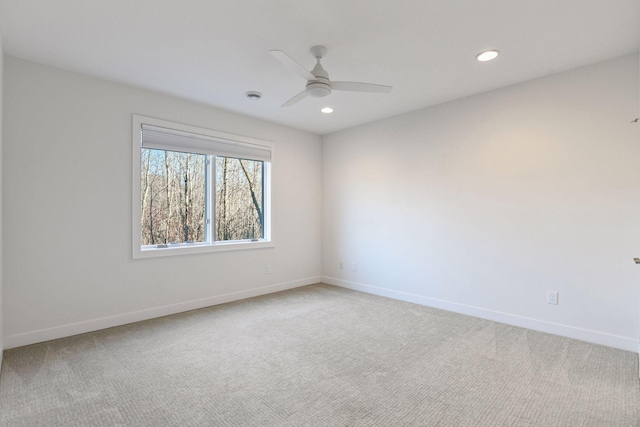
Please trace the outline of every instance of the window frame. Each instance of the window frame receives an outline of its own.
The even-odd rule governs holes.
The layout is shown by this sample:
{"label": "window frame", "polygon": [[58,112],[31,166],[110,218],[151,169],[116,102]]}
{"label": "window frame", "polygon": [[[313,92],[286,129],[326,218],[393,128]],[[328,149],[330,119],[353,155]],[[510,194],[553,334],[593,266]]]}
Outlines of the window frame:
{"label": "window frame", "polygon": [[[274,160],[274,144],[269,141],[168,121],[134,114],[132,118],[132,248],[132,258],[137,259],[213,252],[267,248],[274,247],[272,220],[272,202],[273,198],[272,177],[272,167]],[[272,160],[263,162],[263,193],[264,237],[258,240],[216,241],[214,233],[215,219],[216,187],[212,164],[207,165],[210,178],[206,186],[207,209],[211,220],[207,233],[209,241],[200,243],[187,243],[171,244],[166,247],[142,246],[142,226],[140,221],[141,209],[141,164],[142,130],[143,125],[155,126],[198,135],[202,135],[229,144],[268,149]]]}

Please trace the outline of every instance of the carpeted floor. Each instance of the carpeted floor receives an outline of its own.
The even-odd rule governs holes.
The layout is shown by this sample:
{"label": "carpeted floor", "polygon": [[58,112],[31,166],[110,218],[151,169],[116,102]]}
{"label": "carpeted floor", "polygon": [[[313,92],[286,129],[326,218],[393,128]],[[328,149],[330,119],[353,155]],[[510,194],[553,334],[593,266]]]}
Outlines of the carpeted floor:
{"label": "carpeted floor", "polygon": [[321,284],[275,294],[6,351],[0,382],[0,426],[465,426],[640,426],[640,387],[636,354]]}

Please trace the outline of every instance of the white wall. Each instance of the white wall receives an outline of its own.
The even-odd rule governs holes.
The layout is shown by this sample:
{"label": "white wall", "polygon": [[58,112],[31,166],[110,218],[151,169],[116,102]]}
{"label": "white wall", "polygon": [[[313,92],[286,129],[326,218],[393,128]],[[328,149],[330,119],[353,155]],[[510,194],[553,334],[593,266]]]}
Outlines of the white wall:
{"label": "white wall", "polygon": [[[640,255],[640,127],[629,124],[638,112],[638,55],[632,55],[452,102],[323,137],[323,278],[326,282],[630,350],[637,351],[639,330],[639,273],[631,258]],[[546,290],[559,291],[559,305],[546,305]],[[339,261],[346,263],[343,270],[338,269]]]}
{"label": "white wall", "polygon": [[[321,140],[318,136],[162,95],[7,57],[5,61],[4,217],[5,269],[5,344],[8,348],[273,291],[314,283],[320,280],[321,193]],[[271,141],[275,144],[273,213],[276,248],[132,260],[131,130],[133,113]],[[266,275],[266,264],[272,264],[273,274]]]}

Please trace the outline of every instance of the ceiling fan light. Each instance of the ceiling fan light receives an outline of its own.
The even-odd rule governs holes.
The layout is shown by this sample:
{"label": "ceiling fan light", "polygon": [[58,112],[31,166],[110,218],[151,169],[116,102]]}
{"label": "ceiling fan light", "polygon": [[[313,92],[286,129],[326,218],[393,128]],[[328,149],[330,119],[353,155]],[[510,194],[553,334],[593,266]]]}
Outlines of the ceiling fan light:
{"label": "ceiling fan light", "polygon": [[328,84],[320,82],[313,82],[306,85],[306,91],[309,96],[318,98],[328,96],[331,92],[331,88]]}
{"label": "ceiling fan light", "polygon": [[495,50],[489,50],[481,52],[477,56],[476,54],[476,59],[481,62],[491,61],[497,57],[499,53],[499,51]]}
{"label": "ceiling fan light", "polygon": [[329,107],[325,107],[321,109],[321,112],[327,114],[333,113],[333,108]]}

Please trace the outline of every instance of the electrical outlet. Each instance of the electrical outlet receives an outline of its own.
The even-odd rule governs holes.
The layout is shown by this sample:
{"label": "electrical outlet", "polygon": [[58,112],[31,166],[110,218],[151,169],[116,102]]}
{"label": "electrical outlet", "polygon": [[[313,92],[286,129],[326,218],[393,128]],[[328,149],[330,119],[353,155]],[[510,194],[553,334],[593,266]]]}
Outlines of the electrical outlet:
{"label": "electrical outlet", "polygon": [[272,268],[271,264],[267,264],[266,267],[266,274],[271,274],[272,272]]}
{"label": "electrical outlet", "polygon": [[557,305],[558,303],[558,292],[556,291],[548,291],[547,296],[547,302],[548,304]]}
{"label": "electrical outlet", "polygon": [[354,262],[353,264],[352,262],[351,269],[353,272],[357,272],[357,263]]}
{"label": "electrical outlet", "polygon": [[339,263],[339,269],[342,270],[344,269],[344,263],[345,262],[341,261]]}

